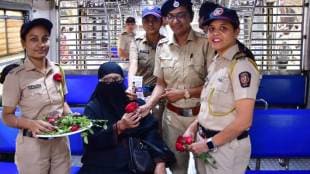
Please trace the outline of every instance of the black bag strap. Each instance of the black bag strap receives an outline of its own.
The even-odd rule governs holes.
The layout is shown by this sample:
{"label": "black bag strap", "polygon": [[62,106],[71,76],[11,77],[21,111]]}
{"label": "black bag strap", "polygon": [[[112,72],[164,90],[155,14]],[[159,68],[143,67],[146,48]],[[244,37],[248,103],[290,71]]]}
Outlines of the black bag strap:
{"label": "black bag strap", "polygon": [[150,147],[156,151],[160,153],[164,153],[162,150],[151,143],[145,140],[140,139],[142,140],[140,141]]}

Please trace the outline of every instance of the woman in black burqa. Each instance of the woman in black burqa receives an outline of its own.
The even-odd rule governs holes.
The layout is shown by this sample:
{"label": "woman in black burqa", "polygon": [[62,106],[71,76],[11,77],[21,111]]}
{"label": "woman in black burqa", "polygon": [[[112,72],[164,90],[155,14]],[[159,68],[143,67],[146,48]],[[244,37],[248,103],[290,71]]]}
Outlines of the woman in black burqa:
{"label": "woman in black burqa", "polygon": [[[91,119],[108,120],[107,129],[104,129],[100,127],[93,127],[94,134],[88,136],[88,144],[84,144],[84,153],[82,159],[83,165],[79,173],[82,174],[100,174],[104,173],[111,174],[130,174],[129,165],[130,156],[129,154],[128,141],[129,137],[138,137],[159,148],[161,151],[150,149],[150,153],[156,164],[154,173],[165,173],[166,165],[171,165],[175,160],[174,154],[169,149],[162,139],[157,131],[158,124],[156,120],[153,116],[149,116],[141,118],[135,113],[125,113],[125,107],[129,102],[125,92],[126,88],[123,82],[124,76],[123,72],[120,66],[113,62],[108,62],[101,65],[98,71],[98,77],[99,81],[91,97],[89,102],[85,108],[84,114]],[[138,100],[139,105],[143,104],[143,101]]]}

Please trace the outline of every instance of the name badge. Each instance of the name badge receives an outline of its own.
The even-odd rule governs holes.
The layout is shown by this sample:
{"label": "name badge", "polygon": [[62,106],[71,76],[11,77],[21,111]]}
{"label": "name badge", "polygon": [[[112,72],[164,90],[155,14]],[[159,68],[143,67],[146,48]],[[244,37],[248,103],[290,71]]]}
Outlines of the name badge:
{"label": "name badge", "polygon": [[31,90],[34,89],[41,88],[41,84],[36,84],[34,85],[30,85],[26,87]]}

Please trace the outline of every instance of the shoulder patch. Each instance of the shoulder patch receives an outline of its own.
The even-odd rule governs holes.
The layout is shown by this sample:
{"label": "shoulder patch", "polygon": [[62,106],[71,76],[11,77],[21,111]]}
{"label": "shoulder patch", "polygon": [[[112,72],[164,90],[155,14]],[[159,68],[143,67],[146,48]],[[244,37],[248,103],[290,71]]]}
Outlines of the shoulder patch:
{"label": "shoulder patch", "polygon": [[247,71],[243,71],[245,72],[241,72],[239,75],[239,79],[241,87],[244,88],[250,87],[251,78],[251,74]]}

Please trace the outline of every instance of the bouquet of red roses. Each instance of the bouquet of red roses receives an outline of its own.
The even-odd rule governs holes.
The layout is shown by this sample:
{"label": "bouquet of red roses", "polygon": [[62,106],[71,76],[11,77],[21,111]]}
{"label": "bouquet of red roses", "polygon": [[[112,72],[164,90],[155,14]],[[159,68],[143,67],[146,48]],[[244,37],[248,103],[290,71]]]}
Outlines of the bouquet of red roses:
{"label": "bouquet of red roses", "polygon": [[[188,146],[192,144],[193,142],[193,138],[190,136],[178,136],[175,146],[177,151],[182,152],[188,151]],[[205,163],[210,165],[211,167],[216,168],[218,168],[214,165],[216,165],[216,162],[214,158],[207,152],[203,153],[202,153],[196,156]]]}

